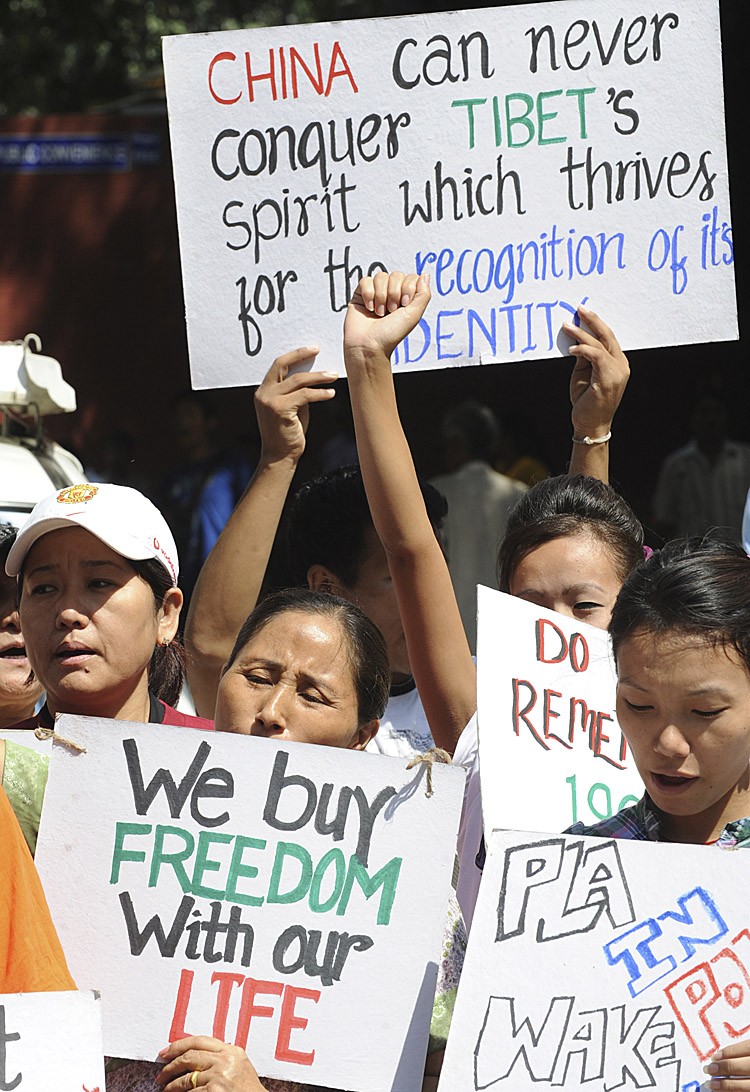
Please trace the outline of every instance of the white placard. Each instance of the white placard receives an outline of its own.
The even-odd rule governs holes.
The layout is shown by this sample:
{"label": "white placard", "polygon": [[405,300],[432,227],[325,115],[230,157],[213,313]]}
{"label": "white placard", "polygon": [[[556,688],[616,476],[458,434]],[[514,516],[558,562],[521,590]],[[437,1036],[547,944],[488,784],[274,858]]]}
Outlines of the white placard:
{"label": "white placard", "polygon": [[0,1089],[11,1089],[15,1092],[42,1092],[48,1090],[58,1092],[105,1092],[104,1063],[102,1036],[101,999],[95,992],[70,991],[20,994],[0,994]]}
{"label": "white placard", "polygon": [[41,739],[37,737],[34,730],[18,729],[0,729],[0,738],[27,748],[28,749],[49,756],[52,750],[52,738]]}
{"label": "white placard", "polygon": [[644,789],[617,722],[615,707],[616,676],[607,632],[511,596],[482,586],[478,587],[478,720],[484,829],[519,828],[557,832],[577,821],[592,824],[638,801]]}
{"label": "white placard", "polygon": [[580,302],[590,301],[630,349],[738,338],[725,142],[718,0],[676,0],[672,3],[570,1],[404,17],[166,37],[164,57],[192,378],[196,388],[259,383],[274,356],[300,345],[320,345],[319,366],[339,368],[344,307],[361,274],[383,268],[431,272],[434,298],[424,319],[395,356],[397,371],[543,358],[567,351],[569,340],[559,332]]}
{"label": "white placard", "polygon": [[514,832],[492,833],[440,1084],[440,1091],[542,1092],[546,1089],[597,1092],[637,1088],[660,1092],[695,1092],[704,1087],[703,1067],[716,1050],[750,1035],[750,936],[746,894],[748,859],[745,852],[732,853],[709,847],[595,838],[550,837]]}
{"label": "white placard", "polygon": [[407,771],[405,761],[344,750],[178,728],[66,717],[59,724],[61,734],[87,747],[83,755],[56,744],[45,801],[36,860],[71,971],[79,985],[98,981],[104,997],[104,1042],[108,1055],[153,1059],[169,1040],[192,1034],[211,1034],[244,1047],[263,1075],[367,1092],[419,1091],[453,864],[464,777],[448,766],[433,770],[434,795],[426,797],[424,768]]}

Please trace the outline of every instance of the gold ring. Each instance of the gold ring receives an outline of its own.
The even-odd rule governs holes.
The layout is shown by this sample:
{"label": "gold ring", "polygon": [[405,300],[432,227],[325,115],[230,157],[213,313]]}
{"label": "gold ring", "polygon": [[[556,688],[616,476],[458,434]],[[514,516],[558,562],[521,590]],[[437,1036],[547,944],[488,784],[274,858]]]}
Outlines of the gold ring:
{"label": "gold ring", "polygon": [[195,1070],[191,1072],[190,1079],[190,1084],[193,1090],[197,1089],[198,1083],[199,1071]]}

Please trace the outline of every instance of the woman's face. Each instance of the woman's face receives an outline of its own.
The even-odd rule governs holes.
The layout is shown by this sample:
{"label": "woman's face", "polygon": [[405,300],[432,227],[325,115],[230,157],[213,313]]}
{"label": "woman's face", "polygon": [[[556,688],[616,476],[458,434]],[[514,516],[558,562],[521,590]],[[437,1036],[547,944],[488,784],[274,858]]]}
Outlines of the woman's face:
{"label": "woman's face", "polygon": [[727,822],[750,815],[750,673],[734,649],[711,644],[702,638],[678,633],[661,634],[636,633],[623,641],[618,651],[617,716],[652,802],[665,814],[664,831],[673,840],[701,843],[717,838]]}
{"label": "woman's face", "polygon": [[0,572],[0,726],[8,726],[33,715],[35,703],[43,690],[37,681],[29,682],[30,666],[21,632],[18,612],[16,606],[16,580]]}
{"label": "woman's face", "polygon": [[539,606],[588,623],[598,628],[606,629],[622,582],[609,549],[595,536],[583,532],[554,539],[532,550],[519,564],[511,577],[509,589],[511,594]]}
{"label": "woman's face", "polygon": [[336,617],[297,611],[286,611],[273,617],[250,639],[224,674],[218,690],[215,723],[217,731],[227,731],[299,742],[362,749],[377,730],[377,720],[361,728],[358,723],[358,701],[347,640]]}
{"label": "woman's face", "polygon": [[26,560],[21,590],[20,614],[30,662],[36,675],[46,689],[51,712],[74,712],[109,717],[141,719],[148,708],[147,671],[155,646],[171,640],[176,634],[182,595],[177,588],[168,590],[163,607],[156,611],[151,587],[134,571],[126,560],[85,529],[73,527],[48,532],[33,545]]}

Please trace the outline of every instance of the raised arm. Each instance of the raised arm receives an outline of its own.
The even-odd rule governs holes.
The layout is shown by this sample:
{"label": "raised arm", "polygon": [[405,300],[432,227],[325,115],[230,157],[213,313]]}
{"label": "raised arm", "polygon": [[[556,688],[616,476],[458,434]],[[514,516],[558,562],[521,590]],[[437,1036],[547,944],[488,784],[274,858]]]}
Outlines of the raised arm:
{"label": "raised arm", "polygon": [[337,372],[289,372],[317,354],[317,348],[299,348],[276,359],[255,394],[255,408],[260,428],[262,447],[258,468],[202,568],[193,593],[185,631],[185,641],[188,658],[188,679],[197,713],[212,718],[220,675],[242,624],[257,601],[287,494],[304,447],[310,403],[332,399],[336,390],[319,385],[333,382]]}
{"label": "raised arm", "polygon": [[455,598],[447,564],[426,511],[407,442],[398,415],[390,359],[397,344],[416,326],[430,300],[429,277],[396,273],[364,278],[348,307],[344,329],[344,353],[361,468],[373,521],[387,555],[406,638],[412,670],[435,742],[452,753],[461,732],[476,709],[476,674]]}
{"label": "raised arm", "polygon": [[[570,396],[572,405],[573,449],[568,472],[584,474],[608,483],[609,477],[609,440],[603,439],[610,434],[614,416],[623,396],[630,372],[628,361],[611,329],[594,312],[580,305],[577,312],[589,330],[570,323],[564,323],[565,332],[578,342],[569,350],[576,358],[570,384]],[[586,439],[601,442],[586,443]]]}

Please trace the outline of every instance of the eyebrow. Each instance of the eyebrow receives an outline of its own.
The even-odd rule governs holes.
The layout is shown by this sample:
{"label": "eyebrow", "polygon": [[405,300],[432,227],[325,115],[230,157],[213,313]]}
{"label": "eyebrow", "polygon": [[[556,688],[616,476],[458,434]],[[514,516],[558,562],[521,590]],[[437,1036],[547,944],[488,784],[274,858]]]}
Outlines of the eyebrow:
{"label": "eyebrow", "polygon": [[[709,684],[703,686],[699,686],[684,692],[686,697],[697,697],[715,695],[725,700],[729,700],[730,696],[720,687]],[[630,677],[625,676],[618,679],[618,685],[626,685],[642,693],[649,693],[658,688],[646,687],[640,684]]]}
{"label": "eyebrow", "polygon": [[[82,567],[92,569],[107,567],[111,567],[119,569],[124,567],[124,563],[109,559],[96,560],[95,558],[90,560],[85,560],[80,563]],[[52,562],[42,565],[38,565],[26,571],[25,576],[30,577],[59,570],[60,566],[60,562]]]}
{"label": "eyebrow", "polygon": [[[595,592],[605,595],[606,593],[603,587],[595,583],[589,582],[578,584],[574,584],[567,587],[562,590],[563,595],[568,595],[571,593],[581,594],[588,591]],[[529,594],[547,594],[548,589],[541,587],[528,587],[513,593],[518,597]]]}
{"label": "eyebrow", "polygon": [[[243,660],[241,653],[235,662],[241,670],[251,670],[255,667],[273,671],[283,671],[283,665],[279,662],[256,656]],[[297,677],[304,686],[315,686],[333,693],[336,689],[335,684],[323,678],[306,673],[302,673]]]}

